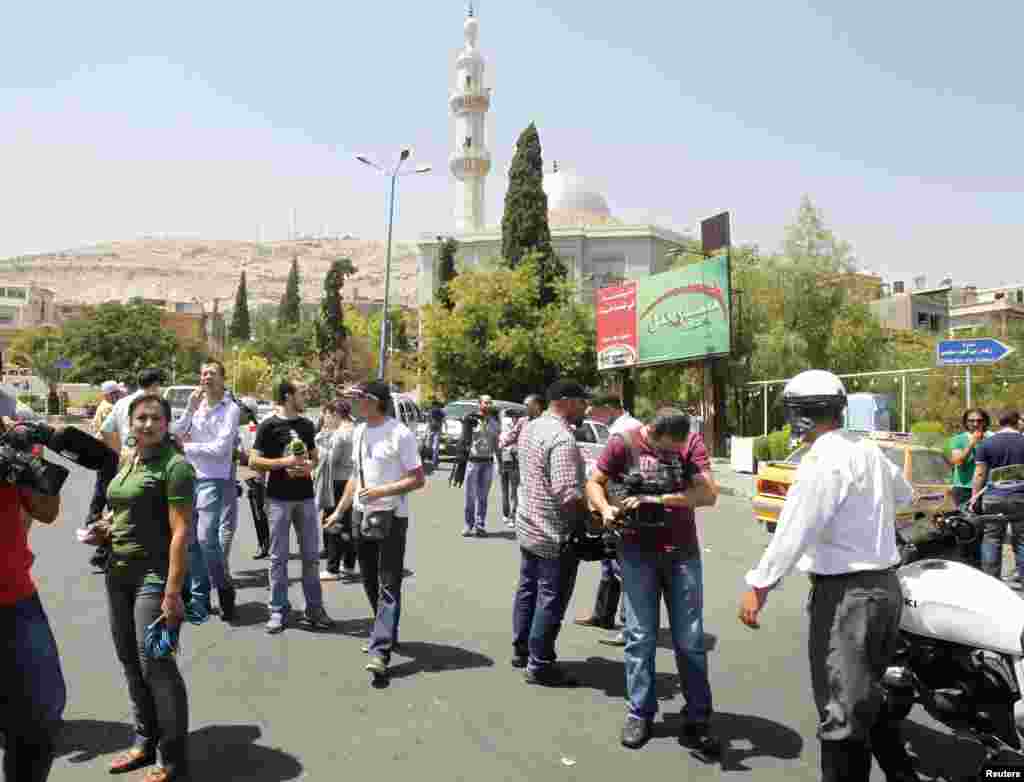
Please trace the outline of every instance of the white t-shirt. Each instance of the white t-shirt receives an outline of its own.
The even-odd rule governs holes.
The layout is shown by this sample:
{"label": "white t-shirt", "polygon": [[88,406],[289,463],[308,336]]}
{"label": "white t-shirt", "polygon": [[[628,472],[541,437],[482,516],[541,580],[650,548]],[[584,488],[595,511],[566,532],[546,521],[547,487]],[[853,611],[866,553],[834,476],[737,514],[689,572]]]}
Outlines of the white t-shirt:
{"label": "white t-shirt", "polygon": [[101,431],[108,434],[119,433],[122,448],[127,447],[127,441],[131,433],[131,423],[129,417],[129,407],[135,399],[145,394],[144,389],[139,389],[131,394],[118,400],[102,425]]}
{"label": "white t-shirt", "polygon": [[[353,436],[353,476],[357,483],[354,507],[361,511],[369,511],[394,509],[397,516],[409,518],[408,495],[396,496],[376,499],[365,505],[359,498],[358,493],[364,487],[362,481],[365,477],[366,489],[401,480],[409,472],[422,466],[416,437],[405,425],[394,419],[389,419],[375,427],[369,427],[364,423],[357,426]],[[362,465],[362,478],[360,474],[360,461]]]}
{"label": "white t-shirt", "polygon": [[627,412],[623,412],[613,423],[609,429],[609,434],[621,434],[625,432],[639,427],[643,425],[641,421],[633,417]]}

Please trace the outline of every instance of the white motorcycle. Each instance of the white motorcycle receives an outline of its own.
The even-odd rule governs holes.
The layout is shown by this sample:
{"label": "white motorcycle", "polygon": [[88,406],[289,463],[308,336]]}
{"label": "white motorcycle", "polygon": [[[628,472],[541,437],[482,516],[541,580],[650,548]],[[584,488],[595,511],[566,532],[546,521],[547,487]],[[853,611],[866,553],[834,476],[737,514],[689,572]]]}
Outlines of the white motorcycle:
{"label": "white motorcycle", "polygon": [[901,623],[902,646],[882,680],[886,690],[886,719],[903,720],[917,703],[932,717],[951,729],[956,735],[981,744],[986,749],[986,765],[1005,751],[1023,758],[1024,721],[1024,600],[1004,583],[963,562],[969,543],[977,539],[981,523],[996,516],[978,516],[959,511],[931,519],[919,515],[912,526],[898,531],[904,563],[898,570],[904,601]]}

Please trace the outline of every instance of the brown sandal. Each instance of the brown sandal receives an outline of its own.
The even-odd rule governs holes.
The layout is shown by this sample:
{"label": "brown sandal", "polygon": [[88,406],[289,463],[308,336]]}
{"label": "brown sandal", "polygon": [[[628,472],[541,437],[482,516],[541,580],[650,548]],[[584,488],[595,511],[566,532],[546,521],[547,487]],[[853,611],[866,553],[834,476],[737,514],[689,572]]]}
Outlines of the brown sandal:
{"label": "brown sandal", "polygon": [[120,755],[112,761],[108,773],[115,774],[125,773],[139,769],[152,764],[156,761],[155,753],[148,752],[136,746]]}
{"label": "brown sandal", "polygon": [[171,782],[171,776],[167,769],[160,766],[149,770],[143,779],[143,782]]}

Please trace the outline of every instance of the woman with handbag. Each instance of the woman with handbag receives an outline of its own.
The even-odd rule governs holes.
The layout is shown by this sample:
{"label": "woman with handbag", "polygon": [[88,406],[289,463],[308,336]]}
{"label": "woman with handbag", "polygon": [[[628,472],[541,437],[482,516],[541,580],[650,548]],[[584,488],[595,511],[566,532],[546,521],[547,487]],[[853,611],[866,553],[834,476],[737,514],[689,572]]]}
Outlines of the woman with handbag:
{"label": "woman with handbag", "polygon": [[195,472],[167,432],[171,413],[168,402],[155,394],[144,394],[131,402],[128,416],[137,448],[108,487],[108,503],[113,513],[109,529],[111,555],[106,580],[111,630],[118,659],[122,662],[133,707],[136,733],[132,747],[113,761],[109,771],[115,775],[158,763],[145,777],[145,782],[168,782],[187,778],[188,701],[185,685],[175,659],[178,630],[187,613],[181,595],[187,567],[187,546],[192,517]]}
{"label": "woman with handbag", "polygon": [[346,486],[352,475],[353,464],[352,453],[352,438],[355,427],[351,414],[351,406],[347,401],[337,400],[325,406],[323,413],[323,428],[316,438],[316,443],[319,462],[315,478],[315,487],[327,554],[326,568],[320,575],[320,580],[325,581],[342,579],[351,580],[357,578],[356,561],[356,550],[351,527],[351,510],[346,511],[332,522],[328,522],[345,492]]}

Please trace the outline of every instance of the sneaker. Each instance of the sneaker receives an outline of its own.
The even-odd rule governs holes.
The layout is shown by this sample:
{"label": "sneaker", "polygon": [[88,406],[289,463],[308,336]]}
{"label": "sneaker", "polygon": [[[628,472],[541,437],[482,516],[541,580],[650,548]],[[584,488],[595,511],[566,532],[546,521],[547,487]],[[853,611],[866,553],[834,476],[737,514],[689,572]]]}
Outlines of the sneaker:
{"label": "sneaker", "polygon": [[503,517],[503,522],[505,526],[509,526],[511,525],[511,521],[510,517],[506,515],[506,516]]}
{"label": "sneaker", "polygon": [[265,627],[268,634],[277,634],[282,632],[285,628],[285,618],[283,614],[275,613],[271,615]]}
{"label": "sneaker", "polygon": [[343,567],[341,571],[341,578],[351,579],[359,577],[359,571],[355,568],[345,568]]}
{"label": "sneaker", "polygon": [[386,676],[388,672],[388,664],[380,657],[374,657],[371,658],[364,668],[377,676]]}
{"label": "sneaker", "polygon": [[341,579],[341,575],[338,573],[325,570],[320,572],[319,579],[322,581],[336,581]]}
{"label": "sneaker", "polygon": [[573,677],[565,673],[563,669],[553,665],[543,669],[532,671],[527,669],[524,677],[527,684],[533,684],[548,687],[579,687],[579,681]]}
{"label": "sneaker", "polygon": [[599,643],[610,646],[623,647],[626,645],[625,632],[620,632],[615,635],[607,638],[599,639]]}
{"label": "sneaker", "polygon": [[514,529],[515,527],[515,523],[513,519],[507,519],[505,523],[505,526],[510,529]]}
{"label": "sneaker", "polygon": [[473,528],[465,528],[462,534],[463,537],[472,537],[474,536],[474,532]]}
{"label": "sneaker", "polygon": [[623,746],[633,749],[637,749],[641,747],[649,740],[650,736],[651,728],[649,720],[632,715],[628,715],[623,726],[621,736],[621,742]]}
{"label": "sneaker", "polygon": [[323,607],[321,606],[311,609],[307,608],[304,614],[305,623],[312,629],[316,630],[325,629],[329,629],[334,626],[334,622],[329,616]]}
{"label": "sneaker", "polygon": [[707,758],[716,758],[722,755],[722,745],[720,740],[711,734],[708,723],[692,723],[686,722],[683,727],[680,738],[683,745],[695,751],[700,755]]}
{"label": "sneaker", "polygon": [[484,538],[487,537],[487,533],[484,527],[478,527],[475,531],[475,535],[480,538]]}

